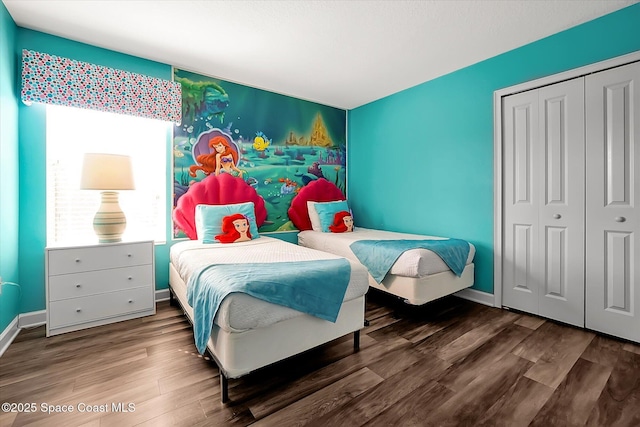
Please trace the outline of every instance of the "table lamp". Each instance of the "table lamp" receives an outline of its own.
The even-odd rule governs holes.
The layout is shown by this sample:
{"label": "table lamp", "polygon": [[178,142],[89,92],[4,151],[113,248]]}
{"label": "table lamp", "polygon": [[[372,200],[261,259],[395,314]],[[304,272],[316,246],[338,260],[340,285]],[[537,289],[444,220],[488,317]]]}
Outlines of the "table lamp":
{"label": "table lamp", "polygon": [[93,220],[93,227],[101,243],[107,243],[120,242],[122,234],[126,227],[126,218],[119,205],[117,190],[135,190],[130,156],[112,154],[96,153],[86,153],[84,157],[80,187],[84,190],[101,190],[101,204]]}

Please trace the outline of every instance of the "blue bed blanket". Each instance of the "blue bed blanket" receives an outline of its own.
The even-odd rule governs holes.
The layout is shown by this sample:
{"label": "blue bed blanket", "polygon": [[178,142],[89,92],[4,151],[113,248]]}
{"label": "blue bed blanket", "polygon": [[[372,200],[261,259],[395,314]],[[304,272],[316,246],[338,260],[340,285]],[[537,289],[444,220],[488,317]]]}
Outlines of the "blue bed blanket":
{"label": "blue bed blanket", "polygon": [[362,240],[354,242],[349,247],[360,261],[368,270],[377,283],[380,283],[402,253],[410,249],[417,249],[421,248],[430,250],[437,254],[458,277],[460,277],[466,265],[470,249],[468,242],[460,239],[443,239],[409,240]]}
{"label": "blue bed blanket", "polygon": [[346,259],[333,259],[298,262],[218,264],[206,266],[193,273],[189,280],[187,291],[188,302],[194,310],[194,333],[197,350],[203,355],[210,335],[213,320],[224,298],[232,292],[242,292],[269,302],[286,306],[294,309],[332,322],[336,320],[350,279],[351,267]]}

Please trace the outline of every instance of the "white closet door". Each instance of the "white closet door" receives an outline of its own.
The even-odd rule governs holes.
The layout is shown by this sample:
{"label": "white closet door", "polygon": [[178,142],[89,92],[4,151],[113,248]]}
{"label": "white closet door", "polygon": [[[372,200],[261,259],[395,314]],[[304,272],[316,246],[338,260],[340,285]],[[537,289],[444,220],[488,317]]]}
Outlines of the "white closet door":
{"label": "white closet door", "polygon": [[586,76],[587,159],[586,276],[586,327],[640,343],[640,192],[640,62]]}
{"label": "white closet door", "polygon": [[538,293],[540,286],[539,282],[538,249],[539,160],[538,139],[538,92],[534,90],[503,98],[503,159],[504,188],[503,203],[504,208],[503,253],[503,305],[532,313],[538,314]]}
{"label": "white closet door", "polygon": [[584,326],[584,80],[581,78],[505,97],[503,102],[504,144],[504,214],[503,305],[579,326]]}
{"label": "white closet door", "polygon": [[539,208],[539,260],[540,270],[539,315],[578,326],[584,326],[584,241],[585,165],[584,82],[583,77],[539,89],[539,148],[541,152],[539,168],[540,201]]}

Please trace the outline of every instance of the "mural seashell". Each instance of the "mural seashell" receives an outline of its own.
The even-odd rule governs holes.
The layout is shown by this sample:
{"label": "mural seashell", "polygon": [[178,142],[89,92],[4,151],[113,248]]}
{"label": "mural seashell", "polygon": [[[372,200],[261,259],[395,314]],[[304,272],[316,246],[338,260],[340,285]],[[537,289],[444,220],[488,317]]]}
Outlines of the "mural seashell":
{"label": "mural seashell", "polygon": [[173,212],[173,217],[176,227],[182,230],[192,240],[197,239],[195,223],[195,209],[197,204],[222,205],[249,202],[253,202],[255,206],[255,215],[258,228],[266,221],[267,213],[263,198],[257,194],[256,190],[245,182],[242,178],[232,176],[231,174],[224,173],[217,176],[211,175],[192,185],[185,194],[178,199],[177,205]]}
{"label": "mural seashell", "polygon": [[209,140],[217,136],[223,136],[227,141],[233,150],[238,154],[241,152],[238,148],[238,144],[233,140],[232,136],[226,133],[218,128],[213,128],[212,130],[206,131],[201,133],[198,137],[195,143],[192,148],[192,155],[194,164],[199,164],[196,159],[199,155],[204,154],[209,154],[213,151],[209,146]]}

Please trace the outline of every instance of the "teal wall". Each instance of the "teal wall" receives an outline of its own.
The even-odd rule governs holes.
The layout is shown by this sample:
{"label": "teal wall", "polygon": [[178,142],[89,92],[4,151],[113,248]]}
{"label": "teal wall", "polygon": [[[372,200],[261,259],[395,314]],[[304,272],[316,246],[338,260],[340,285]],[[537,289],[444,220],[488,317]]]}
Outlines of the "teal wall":
{"label": "teal wall", "polygon": [[493,293],[493,185],[493,92],[499,89],[621,55],[640,50],[640,3],[616,12],[363,106],[349,112],[348,151],[348,192],[356,224],[365,227],[456,237],[470,241],[477,247],[475,289]]}
{"label": "teal wall", "polygon": [[[19,282],[18,255],[18,232],[19,226],[18,207],[19,199],[18,172],[18,105],[16,96],[17,62],[13,47],[15,43],[17,28],[4,4],[0,1],[0,182],[0,275],[3,281]],[[19,292],[15,286],[6,285],[1,288],[0,301],[0,334],[19,313]]]}

